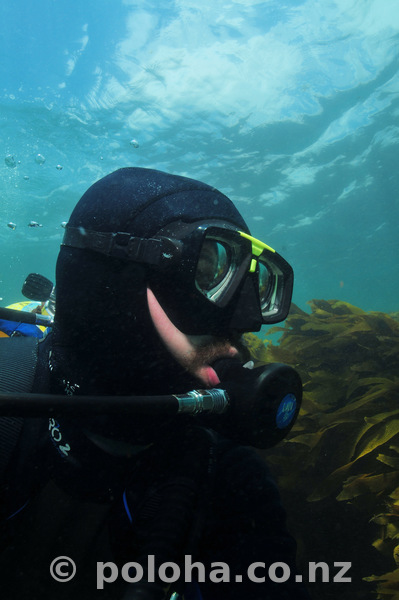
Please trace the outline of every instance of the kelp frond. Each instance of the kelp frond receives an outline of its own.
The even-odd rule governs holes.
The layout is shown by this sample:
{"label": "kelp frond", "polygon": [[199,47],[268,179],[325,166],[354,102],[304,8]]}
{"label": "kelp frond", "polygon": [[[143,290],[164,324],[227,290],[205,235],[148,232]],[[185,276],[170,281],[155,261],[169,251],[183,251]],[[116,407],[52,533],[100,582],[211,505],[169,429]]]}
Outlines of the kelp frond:
{"label": "kelp frond", "polygon": [[[303,521],[303,515],[308,515],[311,523],[314,514],[321,514],[327,523],[331,515],[323,513],[323,507],[329,506],[335,523],[345,522],[345,536],[355,544],[360,532],[350,527],[364,522],[364,536],[372,537],[373,528],[379,527],[378,536],[370,541],[368,558],[364,560],[364,580],[377,584],[377,598],[399,598],[399,568],[384,575],[366,577],[373,569],[376,551],[388,561],[388,570],[397,564],[392,559],[394,548],[399,562],[399,313],[367,312],[344,301],[332,300],[311,300],[309,314],[294,305],[283,327],[273,327],[267,335],[280,334],[279,343],[262,342],[252,334],[246,334],[247,343],[256,362],[284,362],[296,368],[302,378],[304,390],[303,405],[297,422],[285,441],[264,455],[278,477],[280,486],[288,501],[289,509]],[[300,546],[306,548],[308,530],[300,524]],[[318,542],[323,549],[323,540],[317,541],[316,532],[311,532],[313,549]]]}

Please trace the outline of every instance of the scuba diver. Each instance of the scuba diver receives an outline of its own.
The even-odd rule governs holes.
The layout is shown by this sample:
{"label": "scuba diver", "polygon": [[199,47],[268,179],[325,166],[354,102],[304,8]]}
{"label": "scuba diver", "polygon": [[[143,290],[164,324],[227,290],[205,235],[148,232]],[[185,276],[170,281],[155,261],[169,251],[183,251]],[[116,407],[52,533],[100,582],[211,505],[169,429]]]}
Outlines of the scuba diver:
{"label": "scuba diver", "polygon": [[[264,462],[251,446],[251,434],[245,435],[245,391],[243,415],[237,420],[211,415],[173,417],[144,411],[132,417],[123,408],[99,415],[83,411],[83,401],[135,396],[179,395],[193,389],[210,390],[229,380],[246,390],[253,365],[242,338],[244,332],[258,331],[263,324],[280,322],[289,314],[294,273],[288,263],[270,247],[252,237],[241,215],[225,195],[202,182],[149,169],[123,168],[99,180],[85,192],[70,216],[57,261],[55,315],[49,334],[39,340],[24,336],[2,340],[0,391],[19,391],[52,396],[82,407],[82,412],[57,414],[56,404],[47,417],[0,418],[3,440],[11,439],[6,460],[0,463],[2,533],[0,547],[0,579],[3,598],[24,598],[28,589],[31,600],[78,598],[219,600],[307,600],[307,592],[296,577],[294,540],[287,531],[279,494]],[[275,417],[275,431],[261,431],[263,438],[270,436],[262,447],[275,444],[292,424],[293,412],[287,411],[287,396],[293,404],[294,395],[284,393],[284,410]],[[173,563],[182,570],[190,557],[192,568],[192,581],[160,576],[160,566]],[[57,557],[63,558],[57,580],[49,573]],[[75,562],[75,577],[69,577],[68,560]],[[18,381],[26,371],[28,383]],[[7,371],[17,364],[8,380]]]}

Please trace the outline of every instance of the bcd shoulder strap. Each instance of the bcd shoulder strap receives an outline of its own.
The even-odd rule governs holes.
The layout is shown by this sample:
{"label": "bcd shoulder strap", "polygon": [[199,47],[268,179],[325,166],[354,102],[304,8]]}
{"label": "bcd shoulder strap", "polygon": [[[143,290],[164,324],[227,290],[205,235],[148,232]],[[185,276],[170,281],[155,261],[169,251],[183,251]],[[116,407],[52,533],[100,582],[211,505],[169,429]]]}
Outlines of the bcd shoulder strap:
{"label": "bcd shoulder strap", "polygon": [[[22,336],[17,337],[3,338],[0,339],[0,393],[11,393],[30,392],[32,389],[38,357],[38,342],[37,338]],[[0,486],[3,482],[3,478],[15,447],[19,438],[23,423],[23,418],[3,417],[0,414]]]}

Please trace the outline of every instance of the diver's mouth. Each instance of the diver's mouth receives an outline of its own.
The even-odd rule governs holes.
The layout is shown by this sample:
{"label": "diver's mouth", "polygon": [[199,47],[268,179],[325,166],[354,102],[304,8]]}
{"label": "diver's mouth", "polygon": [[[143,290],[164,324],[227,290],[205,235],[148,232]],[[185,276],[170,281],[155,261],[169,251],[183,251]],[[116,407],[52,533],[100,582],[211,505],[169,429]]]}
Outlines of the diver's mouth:
{"label": "diver's mouth", "polygon": [[197,366],[193,371],[195,376],[203,383],[210,388],[214,387],[220,384],[220,380],[215,370],[212,365],[215,362],[221,359],[227,359],[240,358],[240,353],[237,347],[224,345],[219,350],[217,344],[216,347],[212,347],[208,348],[206,359]]}
{"label": "diver's mouth", "polygon": [[222,342],[218,340],[198,351],[195,359],[190,369],[197,378],[208,387],[215,387],[221,382],[213,366],[213,363],[221,359],[227,359],[240,358],[240,354],[238,348],[232,345],[230,341],[226,341]]}
{"label": "diver's mouth", "polygon": [[210,365],[200,368],[198,373],[196,374],[199,379],[204,383],[206,387],[213,388],[220,384],[220,380],[215,371]]}

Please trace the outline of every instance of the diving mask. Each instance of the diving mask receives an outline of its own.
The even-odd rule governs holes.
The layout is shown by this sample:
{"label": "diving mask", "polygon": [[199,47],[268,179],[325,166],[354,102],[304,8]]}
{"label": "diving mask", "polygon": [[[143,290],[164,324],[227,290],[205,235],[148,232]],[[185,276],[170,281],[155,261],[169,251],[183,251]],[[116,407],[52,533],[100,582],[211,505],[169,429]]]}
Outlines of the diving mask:
{"label": "diving mask", "polygon": [[147,265],[150,285],[165,311],[176,326],[187,334],[197,335],[220,332],[233,329],[243,332],[259,330],[262,324],[276,323],[285,319],[289,311],[293,285],[293,272],[291,266],[271,247],[230,225],[217,221],[186,223],[179,221],[164,227],[152,239],[140,238],[124,232],[108,233],[91,231],[80,228],[66,227],[63,245],[99,252],[108,256]]}

